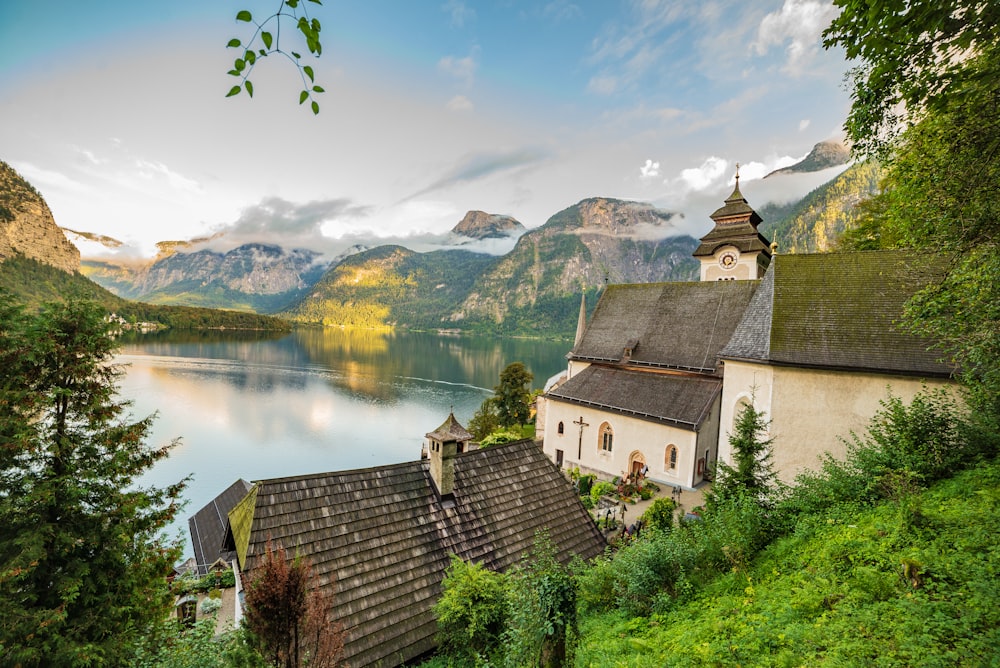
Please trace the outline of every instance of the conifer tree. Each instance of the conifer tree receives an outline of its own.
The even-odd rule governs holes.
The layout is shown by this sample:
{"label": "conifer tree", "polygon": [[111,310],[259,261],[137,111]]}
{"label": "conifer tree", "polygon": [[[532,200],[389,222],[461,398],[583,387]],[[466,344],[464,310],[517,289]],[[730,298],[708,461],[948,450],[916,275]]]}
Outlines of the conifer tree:
{"label": "conifer tree", "polygon": [[116,345],[99,305],[87,302],[46,304],[38,315],[31,315],[5,294],[0,301],[0,477],[0,665],[119,665],[136,638],[167,615],[171,602],[166,579],[179,555],[179,546],[165,543],[160,533],[175,515],[184,481],[164,489],[140,487],[137,479],[168,452],[172,444],[149,448],[145,443],[153,417],[132,421],[126,411],[129,404],[117,399],[117,380],[123,371],[112,360]]}
{"label": "conifer tree", "polygon": [[776,477],[771,462],[771,447],[773,439],[764,437],[770,425],[770,420],[766,420],[763,413],[753,408],[752,401],[740,409],[737,415],[733,432],[728,436],[731,449],[732,465],[719,461],[716,468],[716,474],[711,494],[715,499],[724,499],[745,493],[762,504],[768,504],[774,494]]}

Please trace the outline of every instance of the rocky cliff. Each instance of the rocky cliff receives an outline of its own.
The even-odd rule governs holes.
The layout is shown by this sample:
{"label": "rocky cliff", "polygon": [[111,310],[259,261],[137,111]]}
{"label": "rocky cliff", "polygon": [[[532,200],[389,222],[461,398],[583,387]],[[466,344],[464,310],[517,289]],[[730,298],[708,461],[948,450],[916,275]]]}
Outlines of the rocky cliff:
{"label": "rocky cliff", "polygon": [[481,211],[469,211],[458,224],[452,230],[453,234],[476,239],[502,238],[519,234],[525,230],[524,226],[514,218],[505,215],[491,214]]}
{"label": "rocky cliff", "polygon": [[55,267],[70,274],[80,270],[80,253],[55,223],[52,213],[39,192],[6,163],[0,161],[0,260],[19,254]]}
{"label": "rocky cliff", "polygon": [[850,160],[850,149],[842,140],[828,140],[816,144],[810,152],[804,159],[793,165],[771,172],[763,178],[768,178],[779,174],[800,173],[814,172],[833,167],[847,164]]}
{"label": "rocky cliff", "polygon": [[698,263],[690,256],[697,243],[692,237],[672,235],[672,214],[647,204],[604,198],[590,198],[553,215],[544,225],[523,235],[512,252],[502,258],[487,272],[479,277],[469,294],[449,318],[454,323],[488,320],[498,324],[512,318],[519,323],[516,328],[531,330],[541,328],[545,317],[554,318],[561,330],[571,331],[582,291],[595,291],[607,283],[633,283],[697,279]]}
{"label": "rocky cliff", "polygon": [[122,296],[149,302],[232,308],[272,312],[284,308],[298,299],[325,273],[330,264],[320,260],[320,253],[302,249],[288,250],[265,244],[246,244],[225,253],[204,250],[187,253],[177,252],[177,244],[172,244],[168,252],[162,252],[152,264],[132,266],[105,261],[85,261],[85,273],[97,283]]}

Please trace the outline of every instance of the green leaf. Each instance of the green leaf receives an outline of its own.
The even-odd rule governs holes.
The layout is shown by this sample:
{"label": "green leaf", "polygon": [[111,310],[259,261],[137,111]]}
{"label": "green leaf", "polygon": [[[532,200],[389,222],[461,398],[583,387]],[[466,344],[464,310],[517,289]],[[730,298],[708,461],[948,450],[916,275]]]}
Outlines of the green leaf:
{"label": "green leaf", "polygon": [[272,45],[273,39],[271,33],[267,32],[261,32],[261,38],[266,48],[266,49],[270,49]]}
{"label": "green leaf", "polygon": [[307,98],[308,100],[309,93],[306,89],[300,92],[299,103],[300,105],[304,103]]}
{"label": "green leaf", "polygon": [[240,86],[236,85],[237,86],[233,86],[227,94],[226,97],[230,97],[239,94],[242,90]]}
{"label": "green leaf", "polygon": [[245,88],[249,96],[252,98],[253,94],[253,87],[252,83],[248,80],[244,82],[244,84]]}
{"label": "green leaf", "polygon": [[293,51],[291,54],[295,59],[300,59],[301,57],[302,56],[298,53]]}
{"label": "green leaf", "polygon": [[234,69],[239,73],[245,69],[246,65],[245,61],[242,59],[236,59],[234,62]]}
{"label": "green leaf", "polygon": [[267,53],[263,48],[258,50],[260,51],[258,52],[261,57],[266,57],[267,55]]}
{"label": "green leaf", "polygon": [[240,40],[236,38],[232,38],[227,44],[227,48],[234,48],[239,47],[241,46],[241,42]]}
{"label": "green leaf", "polygon": [[256,57],[255,53],[251,51],[247,51],[245,55],[246,61],[251,65],[255,64]]}
{"label": "green leaf", "polygon": [[318,5],[320,5],[322,4],[321,0],[308,0]]}
{"label": "green leaf", "polygon": [[314,18],[313,20],[312,18],[312,28],[314,32],[318,34],[321,30],[321,26],[319,20]]}
{"label": "green leaf", "polygon": [[232,76],[239,76],[240,72],[234,69],[231,69],[226,73]]}
{"label": "green leaf", "polygon": [[318,93],[322,93],[326,91],[319,85],[314,85],[312,89],[312,92]]}
{"label": "green leaf", "polygon": [[315,101],[313,101],[311,105],[314,115],[318,115],[319,111],[319,104]]}
{"label": "green leaf", "polygon": [[251,13],[247,10],[242,10],[237,13],[236,18],[237,21],[249,22],[252,21],[252,17]]}
{"label": "green leaf", "polygon": [[298,0],[286,0],[285,4],[291,8],[296,8],[298,4]]}
{"label": "green leaf", "polygon": [[314,81],[314,73],[312,67],[307,65],[303,67],[303,72],[307,75],[311,82]]}

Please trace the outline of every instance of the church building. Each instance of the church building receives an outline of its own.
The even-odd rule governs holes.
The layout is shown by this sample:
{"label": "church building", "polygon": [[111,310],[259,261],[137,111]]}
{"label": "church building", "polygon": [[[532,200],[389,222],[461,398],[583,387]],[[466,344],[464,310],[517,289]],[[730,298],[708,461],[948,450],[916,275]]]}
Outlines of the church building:
{"label": "church building", "polygon": [[707,479],[717,459],[730,460],[729,437],[741,405],[751,403],[769,419],[775,471],[787,483],[804,469],[817,467],[824,452],[842,456],[849,431],[863,431],[888,392],[907,401],[925,386],[951,385],[952,368],[930,342],[896,328],[906,300],[938,274],[939,260],[931,255],[897,251],[780,255],[758,230],[761,219],[740,192],[738,173],[734,192],[711,217],[715,224],[693,254],[701,261],[700,281],[607,286],[587,324],[583,314],[564,379],[549,388],[543,398],[543,452],[560,466],[608,479],[640,471],[654,481],[691,490]]}

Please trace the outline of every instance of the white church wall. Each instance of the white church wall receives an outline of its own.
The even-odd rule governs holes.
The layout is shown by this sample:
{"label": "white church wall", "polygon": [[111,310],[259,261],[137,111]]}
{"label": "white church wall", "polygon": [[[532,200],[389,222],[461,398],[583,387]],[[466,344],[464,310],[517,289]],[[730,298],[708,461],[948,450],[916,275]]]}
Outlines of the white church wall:
{"label": "white church wall", "polygon": [[[838,459],[846,454],[846,446],[841,439],[849,437],[851,430],[861,435],[889,392],[907,403],[924,388],[949,387],[957,389],[957,384],[939,379],[926,380],[918,378],[870,373],[814,370],[786,367],[769,367],[762,365],[728,361],[726,365],[722,421],[730,431],[740,397],[748,397],[753,383],[757,383],[756,408],[765,412],[765,417],[771,419],[770,436],[774,438],[772,462],[780,479],[788,483],[793,482],[796,475],[805,470],[818,468],[821,455],[826,451]],[[731,461],[727,438],[720,435],[720,457],[725,443],[726,461]]]}
{"label": "white church wall", "polygon": [[[559,463],[558,451],[562,451],[562,467],[567,468],[579,467],[582,473],[595,473],[602,479],[609,480],[628,471],[631,460],[638,452],[648,468],[647,476],[657,482],[680,486],[690,489],[694,486],[698,451],[701,447],[694,432],[663,424],[634,418],[555,400],[547,399],[543,451],[553,461]],[[613,433],[611,453],[602,450],[601,426],[609,424]],[[667,465],[667,450],[672,444],[678,448],[676,468],[671,471]],[[586,424],[582,431],[582,442],[579,421],[581,417]],[[559,423],[563,423],[563,434],[559,433]]]}

